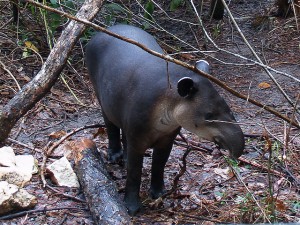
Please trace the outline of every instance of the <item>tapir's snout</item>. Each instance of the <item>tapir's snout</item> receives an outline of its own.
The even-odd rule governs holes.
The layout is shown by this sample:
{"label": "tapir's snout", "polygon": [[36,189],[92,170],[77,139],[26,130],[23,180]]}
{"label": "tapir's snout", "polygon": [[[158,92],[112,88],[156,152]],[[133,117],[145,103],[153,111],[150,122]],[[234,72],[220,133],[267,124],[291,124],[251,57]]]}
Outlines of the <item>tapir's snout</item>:
{"label": "tapir's snout", "polygon": [[235,159],[239,158],[243,153],[244,148],[245,146],[245,142],[243,133],[241,129],[238,125],[234,125],[233,130],[231,127],[230,131],[220,133],[222,134],[213,138],[213,141],[220,147],[229,150],[230,156]]}

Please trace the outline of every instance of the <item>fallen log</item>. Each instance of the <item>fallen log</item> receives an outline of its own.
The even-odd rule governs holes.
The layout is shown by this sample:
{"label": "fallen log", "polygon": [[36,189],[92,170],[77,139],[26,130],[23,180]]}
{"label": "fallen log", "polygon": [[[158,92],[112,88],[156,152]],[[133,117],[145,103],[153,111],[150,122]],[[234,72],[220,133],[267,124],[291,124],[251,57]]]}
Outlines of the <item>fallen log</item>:
{"label": "fallen log", "polygon": [[100,225],[111,224],[132,224],[126,208],[117,191],[116,186],[114,182],[110,177],[106,169],[105,165],[101,156],[96,147],[94,142],[88,139],[84,139],[80,141],[76,147],[73,157],[75,161],[75,170],[78,177],[81,185],[83,188],[84,194],[93,218],[95,223]]}
{"label": "fallen log", "polygon": [[[47,94],[58,78],[74,46],[86,28],[85,24],[72,20],[64,30],[49,55],[46,61],[36,76],[19,91],[0,111],[0,144],[4,142],[8,136],[11,130],[19,119],[24,115],[41,99]],[[102,6],[103,0],[86,0],[76,15],[76,17],[85,20],[92,20]]]}

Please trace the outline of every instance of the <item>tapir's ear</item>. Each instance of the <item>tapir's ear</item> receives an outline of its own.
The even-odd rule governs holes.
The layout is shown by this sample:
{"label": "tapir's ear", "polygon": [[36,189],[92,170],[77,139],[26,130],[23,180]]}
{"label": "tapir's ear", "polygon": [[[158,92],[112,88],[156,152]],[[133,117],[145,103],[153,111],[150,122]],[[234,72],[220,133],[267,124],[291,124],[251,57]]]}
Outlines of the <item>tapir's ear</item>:
{"label": "tapir's ear", "polygon": [[177,86],[177,90],[180,96],[183,97],[188,97],[192,96],[195,92],[194,81],[189,77],[182,77],[178,82]]}
{"label": "tapir's ear", "polygon": [[209,74],[210,72],[210,67],[209,63],[205,60],[200,60],[195,63],[195,67],[199,70]]}

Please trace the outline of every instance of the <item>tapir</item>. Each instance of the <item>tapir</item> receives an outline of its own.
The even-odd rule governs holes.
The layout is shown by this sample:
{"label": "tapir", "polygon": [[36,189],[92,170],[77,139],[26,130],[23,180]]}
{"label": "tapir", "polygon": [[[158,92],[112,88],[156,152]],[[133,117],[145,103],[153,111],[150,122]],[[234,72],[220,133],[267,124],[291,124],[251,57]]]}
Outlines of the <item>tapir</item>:
{"label": "tapir", "polygon": [[[153,147],[150,192],[151,198],[157,198],[164,193],[164,168],[170,154],[174,140],[182,127],[200,137],[214,142],[221,147],[229,150],[231,156],[237,158],[242,154],[244,147],[244,136],[229,107],[213,86],[207,79],[188,69],[155,56],[148,53],[137,46],[100,32],[91,39],[86,48],[86,62],[91,81],[102,109],[102,113],[106,127],[109,141],[108,146],[108,159],[114,163],[123,158],[123,150],[126,163],[127,176],[124,201],[130,215],[135,215],[141,207],[141,203],[139,195],[144,152],[149,148]],[[164,52],[153,36],[141,29],[130,25],[114,25],[109,28],[110,31],[138,42],[150,49],[162,54]],[[197,68],[205,72],[209,72],[209,64],[205,61],[198,61]]]}

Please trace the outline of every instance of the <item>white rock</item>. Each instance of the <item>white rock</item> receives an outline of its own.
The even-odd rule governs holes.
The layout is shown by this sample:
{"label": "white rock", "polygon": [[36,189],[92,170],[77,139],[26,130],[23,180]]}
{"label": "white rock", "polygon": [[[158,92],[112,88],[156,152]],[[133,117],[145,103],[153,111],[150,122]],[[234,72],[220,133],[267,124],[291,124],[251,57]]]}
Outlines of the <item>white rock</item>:
{"label": "white rock", "polygon": [[16,165],[15,158],[15,154],[12,148],[7,146],[0,148],[0,166],[7,167],[15,166]]}
{"label": "white rock", "polygon": [[28,208],[32,208],[37,204],[37,200],[36,197],[28,193],[27,191],[5,181],[0,181],[0,215],[2,215],[12,211],[30,209]]}
{"label": "white rock", "polygon": [[1,148],[0,149],[0,181],[6,181],[11,184],[14,184],[20,187],[22,187],[28,182],[29,182],[33,174],[38,172],[37,163],[37,162],[32,155],[20,155],[16,156],[12,148],[10,147],[3,147]]}
{"label": "white rock", "polygon": [[52,182],[60,186],[75,187],[80,187],[77,177],[72,168],[69,161],[68,161],[66,157],[62,157],[61,159],[57,160],[47,167],[47,171],[50,175]]}
{"label": "white rock", "polygon": [[31,174],[36,174],[38,172],[37,161],[32,155],[18,155],[15,157],[16,165],[17,167],[25,172],[25,171]]}
{"label": "white rock", "polygon": [[16,167],[0,167],[0,181],[6,181],[11,184],[18,185],[16,186],[22,187],[29,182],[32,176],[31,172],[24,170],[15,166]]}

